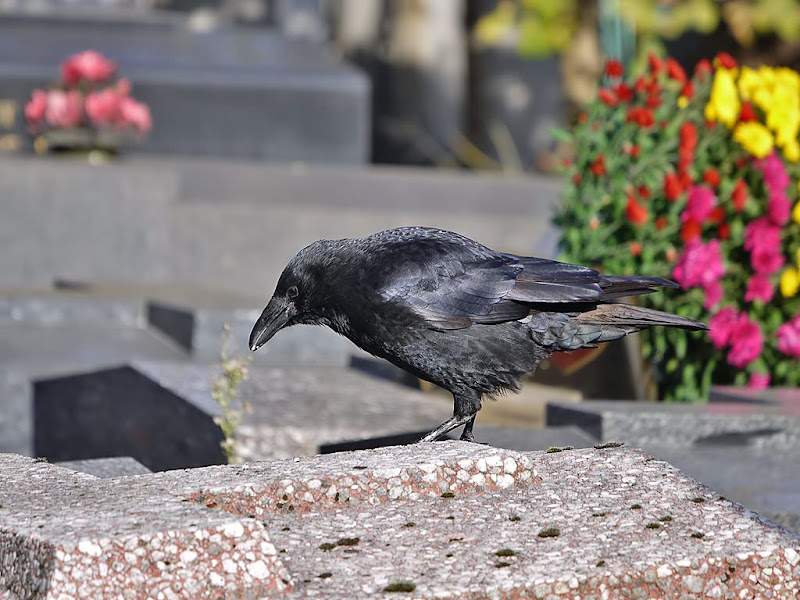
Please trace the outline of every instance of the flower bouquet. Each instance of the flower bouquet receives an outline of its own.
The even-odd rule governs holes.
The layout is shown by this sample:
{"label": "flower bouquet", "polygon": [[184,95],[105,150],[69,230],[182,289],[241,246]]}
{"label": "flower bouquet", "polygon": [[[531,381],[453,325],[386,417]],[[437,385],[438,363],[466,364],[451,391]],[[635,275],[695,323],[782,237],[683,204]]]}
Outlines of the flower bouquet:
{"label": "flower bouquet", "polygon": [[34,149],[41,154],[51,149],[116,151],[123,145],[142,140],[152,126],[149,107],[130,96],[131,84],[126,78],[114,79],[116,68],[115,64],[96,51],[89,50],[70,57],[61,64],[61,78],[48,89],[35,89],[25,107],[25,116],[28,129],[34,137]]}
{"label": "flower bouquet", "polygon": [[709,334],[662,329],[643,333],[643,353],[653,369],[662,399],[685,401],[705,399],[712,383],[757,386],[800,384],[800,213],[797,182],[800,175],[800,73],[784,68],[740,66],[724,52],[711,61],[700,61],[691,78],[676,61],[651,55],[646,73],[626,79],[622,63],[610,59],[605,66],[605,84],[572,131],[556,133],[574,145],[575,156],[565,167],[569,177],[563,203],[554,219],[562,232],[560,241],[564,259],[593,265],[606,273],[655,275],[675,279],[686,291],[645,296],[639,300],[647,306],[710,322]]}

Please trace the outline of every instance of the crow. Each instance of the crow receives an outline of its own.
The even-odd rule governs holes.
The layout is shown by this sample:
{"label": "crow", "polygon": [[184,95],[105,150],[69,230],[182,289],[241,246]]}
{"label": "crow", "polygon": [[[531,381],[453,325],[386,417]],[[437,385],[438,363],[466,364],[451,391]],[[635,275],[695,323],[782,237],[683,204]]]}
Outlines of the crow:
{"label": "crow", "polygon": [[483,398],[520,390],[520,379],[553,353],[589,347],[656,325],[695,330],[707,329],[706,324],[680,316],[628,304],[614,303],[620,298],[654,292],[656,287],[678,288],[678,284],[660,277],[606,276],[589,267],[494,251],[471,239],[446,230],[423,227],[401,227],[356,239],[318,240],[303,249],[285,266],[273,295],[254,326],[249,339],[250,350],[256,351],[282,329],[297,324],[326,325],[364,350],[449,391],[454,396],[454,415],[419,441],[434,441],[463,424],[462,440],[474,441],[473,426]]}

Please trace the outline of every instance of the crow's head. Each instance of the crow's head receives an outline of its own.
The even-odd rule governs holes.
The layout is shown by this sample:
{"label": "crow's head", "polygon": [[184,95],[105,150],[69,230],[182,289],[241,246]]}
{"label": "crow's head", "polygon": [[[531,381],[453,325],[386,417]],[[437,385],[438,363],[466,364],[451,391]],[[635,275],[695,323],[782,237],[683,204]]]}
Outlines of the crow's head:
{"label": "crow's head", "polygon": [[329,272],[333,260],[331,242],[323,240],[314,243],[304,249],[293,258],[285,268],[280,277],[272,297],[255,324],[249,339],[249,347],[253,352],[265,344],[281,329],[299,323],[319,323],[320,318],[319,307],[326,296],[323,288],[327,277],[332,276]]}

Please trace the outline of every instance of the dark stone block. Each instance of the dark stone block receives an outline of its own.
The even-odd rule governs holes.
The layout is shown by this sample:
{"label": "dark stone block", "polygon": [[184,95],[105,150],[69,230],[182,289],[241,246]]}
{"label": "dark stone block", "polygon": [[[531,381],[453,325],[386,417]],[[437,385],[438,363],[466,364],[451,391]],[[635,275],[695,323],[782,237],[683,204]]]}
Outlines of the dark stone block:
{"label": "dark stone block", "polygon": [[72,461],[67,461],[55,463],[60,467],[87,474],[100,478],[111,478],[140,475],[151,473],[146,467],[131,457],[115,457],[113,458],[108,458]]}
{"label": "dark stone block", "polygon": [[220,446],[223,436],[219,427],[213,423],[213,417],[219,415],[219,408],[210,396],[206,400],[193,396],[179,396],[128,366],[34,382],[34,453],[51,461],[69,461],[121,456],[130,456],[153,471],[205,466],[225,463],[226,459]]}
{"label": "dark stone block", "polygon": [[[45,85],[57,76],[59,62],[74,53],[93,47],[117,62],[122,74],[134,81],[134,97],[149,104],[155,126],[142,150],[159,153],[349,164],[364,163],[368,157],[369,85],[362,75],[325,54],[319,46],[292,40],[267,31],[222,29],[200,34],[184,28],[112,26],[102,22],[54,22],[20,18],[12,21],[0,21],[0,99],[15,100],[21,108],[34,88]],[[21,116],[15,131],[25,137]]]}

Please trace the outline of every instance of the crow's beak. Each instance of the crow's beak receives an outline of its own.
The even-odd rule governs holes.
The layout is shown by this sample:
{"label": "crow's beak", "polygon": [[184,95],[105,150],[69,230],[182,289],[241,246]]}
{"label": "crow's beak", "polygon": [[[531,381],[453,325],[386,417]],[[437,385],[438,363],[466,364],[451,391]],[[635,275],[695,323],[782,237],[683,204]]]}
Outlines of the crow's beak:
{"label": "crow's beak", "polygon": [[251,351],[255,351],[267,342],[281,329],[286,326],[291,318],[297,313],[293,303],[284,298],[279,298],[273,297],[265,308],[255,324],[249,339],[249,346]]}

